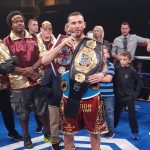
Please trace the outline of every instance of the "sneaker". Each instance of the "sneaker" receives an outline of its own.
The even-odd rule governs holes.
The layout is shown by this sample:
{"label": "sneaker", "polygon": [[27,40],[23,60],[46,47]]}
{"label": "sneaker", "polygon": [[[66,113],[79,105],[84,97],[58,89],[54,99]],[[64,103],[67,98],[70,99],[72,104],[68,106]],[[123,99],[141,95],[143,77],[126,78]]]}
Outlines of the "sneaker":
{"label": "sneaker", "polygon": [[32,140],[31,142],[31,137],[28,135],[29,136],[25,136],[24,139],[24,148],[27,149],[32,149],[33,147]]}
{"label": "sneaker", "polygon": [[51,139],[50,135],[46,134],[44,134],[44,142],[47,143],[51,142]]}
{"label": "sneaker", "polygon": [[52,150],[60,150],[60,148],[59,143],[55,143],[57,144],[52,144],[51,147]]}
{"label": "sneaker", "polygon": [[132,139],[135,140],[139,140],[140,138],[138,134],[139,133],[133,133],[132,135]]}
{"label": "sneaker", "polygon": [[42,133],[42,127],[37,127],[35,131],[35,133]]}
{"label": "sneaker", "polygon": [[17,131],[16,131],[12,133],[8,133],[8,136],[7,137],[16,141],[22,141],[23,139],[23,138],[20,134],[19,135]]}
{"label": "sneaker", "polygon": [[113,138],[115,135],[115,133],[106,133],[105,136],[107,138]]}

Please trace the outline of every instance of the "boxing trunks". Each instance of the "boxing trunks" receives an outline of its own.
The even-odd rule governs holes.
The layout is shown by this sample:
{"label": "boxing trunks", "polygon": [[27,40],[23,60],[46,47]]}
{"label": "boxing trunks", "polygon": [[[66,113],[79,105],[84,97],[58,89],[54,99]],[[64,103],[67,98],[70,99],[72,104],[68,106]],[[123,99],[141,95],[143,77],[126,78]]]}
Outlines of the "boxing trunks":
{"label": "boxing trunks", "polygon": [[[89,81],[88,83],[88,78],[89,76],[98,72],[101,71],[102,65],[102,43],[99,42],[93,39],[90,39],[86,37],[82,39],[82,40],[74,51],[73,59],[72,59],[70,71],[69,72],[62,75],[62,80],[61,87],[64,92],[64,96],[65,94],[67,98],[68,96],[67,104],[65,112],[65,116],[68,117],[75,118],[77,114],[79,107],[81,99],[86,99],[90,97],[92,97],[99,94],[99,88],[98,84],[90,85]],[[69,80],[66,79],[69,77]]]}

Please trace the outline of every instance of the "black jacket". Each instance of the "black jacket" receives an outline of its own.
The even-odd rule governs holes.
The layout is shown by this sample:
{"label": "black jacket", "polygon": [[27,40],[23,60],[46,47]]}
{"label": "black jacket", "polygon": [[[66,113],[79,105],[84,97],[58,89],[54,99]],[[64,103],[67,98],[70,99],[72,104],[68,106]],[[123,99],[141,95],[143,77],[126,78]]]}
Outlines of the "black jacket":
{"label": "black jacket", "polygon": [[114,83],[114,87],[115,91],[116,101],[125,101],[134,100],[138,95],[140,91],[142,86],[142,82],[138,74],[134,68],[130,65],[129,67],[124,67],[120,66],[116,67],[115,72]]}
{"label": "black jacket", "polygon": [[61,86],[60,88],[61,84],[61,75],[59,75],[55,76],[52,69],[50,67],[45,73],[44,77],[42,79],[40,87],[41,97],[42,98],[46,100],[48,105],[57,106],[59,107],[62,95]]}

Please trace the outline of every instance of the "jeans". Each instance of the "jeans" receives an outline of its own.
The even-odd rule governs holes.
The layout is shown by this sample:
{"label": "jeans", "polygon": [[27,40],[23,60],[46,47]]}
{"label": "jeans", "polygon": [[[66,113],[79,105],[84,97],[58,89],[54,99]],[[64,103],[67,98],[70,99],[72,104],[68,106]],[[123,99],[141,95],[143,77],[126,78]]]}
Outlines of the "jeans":
{"label": "jeans", "polygon": [[115,101],[114,96],[109,96],[111,97],[102,97],[103,99],[105,110],[105,117],[106,121],[109,131],[110,134],[113,134],[114,132],[114,105]]}
{"label": "jeans", "polygon": [[29,118],[29,115],[31,111],[33,111],[39,116],[47,115],[48,110],[46,101],[45,100],[41,95],[39,86],[34,86],[36,87],[31,87],[26,89],[12,90],[11,93],[12,93],[11,98],[11,103],[13,110],[17,113],[20,120],[24,120]]}

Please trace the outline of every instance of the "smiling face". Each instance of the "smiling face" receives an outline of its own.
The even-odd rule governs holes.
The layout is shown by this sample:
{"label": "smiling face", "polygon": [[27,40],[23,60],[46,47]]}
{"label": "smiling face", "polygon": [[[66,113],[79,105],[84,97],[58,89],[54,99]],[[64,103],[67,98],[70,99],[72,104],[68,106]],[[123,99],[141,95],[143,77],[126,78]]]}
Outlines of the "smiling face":
{"label": "smiling face", "polygon": [[79,37],[83,36],[84,33],[83,33],[86,26],[86,22],[85,24],[84,19],[82,15],[73,15],[75,16],[71,16],[68,18],[68,22],[70,29],[71,27],[72,32],[75,33],[77,38],[81,38]]}
{"label": "smiling face", "polygon": [[15,18],[12,22],[11,29],[12,27],[13,32],[18,33],[18,34],[23,32],[25,30],[25,26],[24,21],[22,17],[19,17]]}

